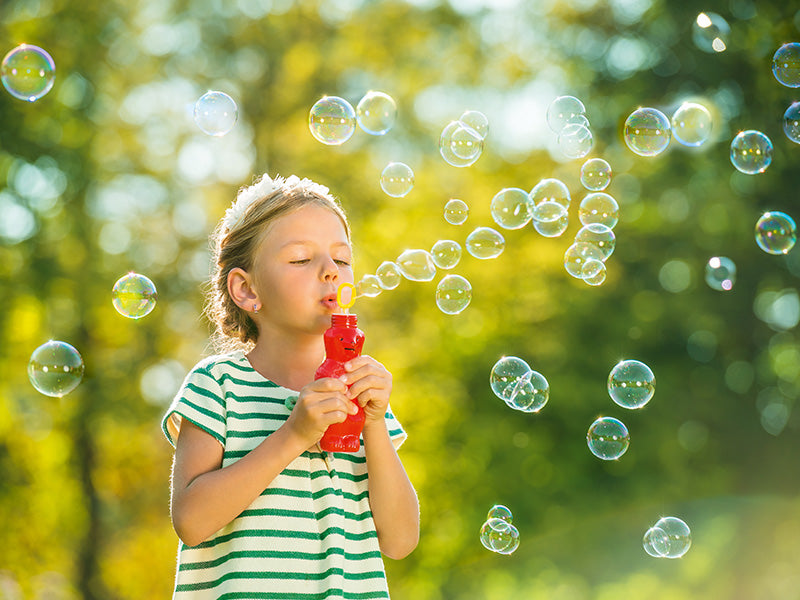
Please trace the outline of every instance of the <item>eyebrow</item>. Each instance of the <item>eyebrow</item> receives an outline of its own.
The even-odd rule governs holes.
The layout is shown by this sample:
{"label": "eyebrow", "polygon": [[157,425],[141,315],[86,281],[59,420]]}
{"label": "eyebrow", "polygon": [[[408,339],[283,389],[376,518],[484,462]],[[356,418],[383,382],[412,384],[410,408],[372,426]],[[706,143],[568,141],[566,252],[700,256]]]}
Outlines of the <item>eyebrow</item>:
{"label": "eyebrow", "polygon": [[[311,246],[318,245],[318,243],[314,241],[308,240],[293,240],[283,244],[280,248],[284,248],[295,245]],[[350,250],[351,248],[350,244],[346,242],[334,242],[331,246],[338,247],[344,247]]]}

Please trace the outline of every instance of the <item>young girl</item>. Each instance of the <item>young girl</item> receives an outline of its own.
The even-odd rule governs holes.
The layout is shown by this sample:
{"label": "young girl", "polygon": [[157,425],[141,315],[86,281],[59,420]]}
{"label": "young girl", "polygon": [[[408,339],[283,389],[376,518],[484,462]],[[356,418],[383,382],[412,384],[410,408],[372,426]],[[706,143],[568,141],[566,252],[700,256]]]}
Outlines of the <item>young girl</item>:
{"label": "young girl", "polygon": [[[322,335],[337,310],[336,291],[341,282],[353,282],[350,234],[345,214],[326,188],[296,177],[270,179],[266,174],[256,184],[242,190],[214,233],[216,267],[207,309],[220,337],[241,347],[202,361],[191,370],[163,420],[164,432],[176,448],[172,476],[172,521],[180,542],[174,598],[253,599],[389,598],[381,554],[399,560],[415,549],[420,531],[417,496],[395,451],[407,436],[389,410],[392,375],[375,359],[364,355],[347,362],[344,377],[312,380],[325,355]],[[323,453],[317,444],[326,428],[357,411],[354,401],[364,408],[366,416],[359,453]]]}

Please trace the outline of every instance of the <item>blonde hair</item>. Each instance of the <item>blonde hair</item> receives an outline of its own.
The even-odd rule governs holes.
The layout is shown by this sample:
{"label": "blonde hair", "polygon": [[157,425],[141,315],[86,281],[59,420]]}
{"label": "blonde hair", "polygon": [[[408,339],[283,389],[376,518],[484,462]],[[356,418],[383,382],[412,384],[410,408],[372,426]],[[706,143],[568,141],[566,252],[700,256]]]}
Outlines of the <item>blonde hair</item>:
{"label": "blonde hair", "polygon": [[227,281],[230,271],[238,267],[249,273],[253,266],[257,250],[269,226],[280,217],[309,204],[326,207],[340,218],[344,226],[348,241],[350,240],[350,227],[344,210],[327,189],[306,179],[301,180],[293,176],[285,180],[279,177],[272,180],[265,173],[252,186],[240,188],[234,203],[212,233],[211,238],[214,265],[206,295],[205,313],[215,329],[212,339],[216,348],[221,351],[252,348],[258,337],[258,329],[250,314],[235,303],[229,294]]}

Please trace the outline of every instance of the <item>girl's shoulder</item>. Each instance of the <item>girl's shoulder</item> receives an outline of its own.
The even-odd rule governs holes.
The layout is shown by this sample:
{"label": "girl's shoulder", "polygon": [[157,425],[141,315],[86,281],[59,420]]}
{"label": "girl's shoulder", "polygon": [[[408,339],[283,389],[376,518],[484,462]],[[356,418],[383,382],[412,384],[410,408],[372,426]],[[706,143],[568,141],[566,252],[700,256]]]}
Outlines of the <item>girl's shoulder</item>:
{"label": "girl's shoulder", "polygon": [[217,378],[227,373],[236,372],[248,372],[253,371],[252,367],[241,349],[225,353],[209,356],[201,360],[191,369],[190,374],[200,372],[211,376]]}

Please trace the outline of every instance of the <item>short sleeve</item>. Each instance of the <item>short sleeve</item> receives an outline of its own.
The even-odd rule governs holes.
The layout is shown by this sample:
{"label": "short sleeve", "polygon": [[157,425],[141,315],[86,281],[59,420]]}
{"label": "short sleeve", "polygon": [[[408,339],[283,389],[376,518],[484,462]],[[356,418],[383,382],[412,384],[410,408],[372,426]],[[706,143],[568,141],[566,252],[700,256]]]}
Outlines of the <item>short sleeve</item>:
{"label": "short sleeve", "polygon": [[390,406],[388,408],[385,417],[385,421],[390,438],[395,448],[398,449],[407,438],[407,434],[393,413]]}
{"label": "short sleeve", "polygon": [[169,442],[174,446],[179,433],[182,421],[186,419],[210,434],[224,446],[226,437],[226,411],[224,393],[219,382],[211,373],[210,366],[200,364],[188,374],[162,421],[162,428]]}

